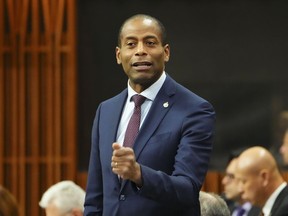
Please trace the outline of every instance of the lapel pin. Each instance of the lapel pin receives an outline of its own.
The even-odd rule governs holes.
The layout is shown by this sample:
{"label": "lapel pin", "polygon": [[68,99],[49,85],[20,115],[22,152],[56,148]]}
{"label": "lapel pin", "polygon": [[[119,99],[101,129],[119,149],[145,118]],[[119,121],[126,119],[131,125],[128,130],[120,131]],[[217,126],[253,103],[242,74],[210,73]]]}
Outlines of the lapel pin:
{"label": "lapel pin", "polygon": [[170,105],[168,104],[170,103],[166,102],[164,104],[163,102],[163,107],[166,108]]}

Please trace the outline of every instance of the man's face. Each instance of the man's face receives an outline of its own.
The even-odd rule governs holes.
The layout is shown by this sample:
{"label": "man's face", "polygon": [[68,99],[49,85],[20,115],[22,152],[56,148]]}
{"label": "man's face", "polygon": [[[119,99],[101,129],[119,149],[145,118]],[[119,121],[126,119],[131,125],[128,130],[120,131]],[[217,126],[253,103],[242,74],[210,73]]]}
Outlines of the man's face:
{"label": "man's face", "polygon": [[224,192],[227,199],[238,201],[241,199],[241,194],[239,190],[238,184],[239,184],[238,180],[235,178],[235,174],[237,159],[232,159],[234,160],[231,160],[226,169],[226,173],[223,179],[222,178],[222,183],[224,187]]}
{"label": "man's face", "polygon": [[281,147],[280,150],[281,156],[282,154],[283,161],[287,166],[288,164],[288,132],[286,132],[283,138],[283,142]]}
{"label": "man's face", "polygon": [[45,210],[46,216],[83,216],[83,212],[81,210],[77,209],[73,209],[69,211],[63,213],[63,211],[61,212],[59,208],[53,204],[49,205],[45,208]]}
{"label": "man's face", "polygon": [[162,46],[162,42],[161,33],[159,27],[154,21],[149,19],[138,18],[129,21],[125,24],[122,30],[121,37],[121,45],[118,47],[116,47],[116,55],[117,63],[122,65],[123,68],[130,80],[130,84],[132,88],[136,85],[144,86],[144,88],[148,88],[152,84],[160,77],[163,71],[165,66],[165,62],[169,61],[170,49],[168,44]]}
{"label": "man's face", "polygon": [[254,172],[254,173],[247,171],[249,170],[241,169],[237,169],[236,172],[236,178],[239,182],[238,186],[238,190],[242,192],[242,194],[241,198],[244,200],[250,201],[253,205],[258,206],[263,206],[265,202],[265,198],[266,197],[262,196],[264,190],[263,185],[263,180],[260,176],[260,174]]}
{"label": "man's face", "polygon": [[45,209],[46,215],[47,216],[66,216],[65,214],[61,213],[59,209],[54,205],[50,205]]}

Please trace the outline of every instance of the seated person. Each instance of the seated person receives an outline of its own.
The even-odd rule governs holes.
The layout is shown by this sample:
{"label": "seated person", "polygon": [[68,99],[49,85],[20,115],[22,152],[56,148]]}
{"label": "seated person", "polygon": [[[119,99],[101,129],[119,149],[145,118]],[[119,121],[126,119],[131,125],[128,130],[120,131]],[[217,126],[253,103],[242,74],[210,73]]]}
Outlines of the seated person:
{"label": "seated person", "polygon": [[288,165],[288,128],[284,134],[282,144],[280,150],[281,155],[282,155],[283,162],[287,167]]}
{"label": "seated person", "polygon": [[262,209],[262,215],[267,216],[288,216],[288,189],[287,182],[285,182],[274,157],[268,150],[260,146],[255,146],[248,149],[241,153],[238,159],[236,167],[236,179],[240,180],[239,186],[239,190],[242,191],[242,199],[249,200],[253,205],[258,206]]}
{"label": "seated person", "polygon": [[39,204],[45,211],[47,216],[83,216],[84,207],[85,191],[81,187],[77,185],[73,182],[68,180],[66,180],[55,184],[50,187],[43,195]]}
{"label": "seated person", "polygon": [[223,179],[222,180],[222,184],[224,188],[224,195],[232,216],[258,216],[260,212],[260,208],[254,206],[249,202],[247,200],[243,200],[241,196],[241,192],[239,189],[239,183],[235,177],[236,167],[238,158],[236,156],[230,160],[226,169],[226,173]]}
{"label": "seated person", "polygon": [[225,200],[218,195],[214,193],[208,192],[200,191],[199,196],[200,206],[201,212],[201,216],[230,216],[230,212]]}
{"label": "seated person", "polygon": [[15,198],[7,189],[0,185],[0,215],[3,216],[17,216],[19,215],[18,204]]}

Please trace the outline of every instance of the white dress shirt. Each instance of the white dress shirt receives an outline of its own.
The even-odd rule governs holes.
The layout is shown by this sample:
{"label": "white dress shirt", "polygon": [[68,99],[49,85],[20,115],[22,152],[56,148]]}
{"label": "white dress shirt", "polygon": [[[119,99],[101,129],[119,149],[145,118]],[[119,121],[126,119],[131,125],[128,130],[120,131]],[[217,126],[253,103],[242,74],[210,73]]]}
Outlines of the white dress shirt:
{"label": "white dress shirt", "polygon": [[[139,94],[141,95],[147,98],[141,106],[141,114],[140,129],[146,117],[155,98],[166,79],[166,75],[165,71],[164,71],[158,80],[154,83],[148,88]],[[123,145],[124,139],[125,134],[128,123],[133,113],[134,109],[134,103],[131,99],[132,96],[138,93],[133,90],[130,86],[129,83],[129,79],[128,81],[128,95],[126,103],[122,113],[122,115],[118,129],[116,142],[122,145]]]}

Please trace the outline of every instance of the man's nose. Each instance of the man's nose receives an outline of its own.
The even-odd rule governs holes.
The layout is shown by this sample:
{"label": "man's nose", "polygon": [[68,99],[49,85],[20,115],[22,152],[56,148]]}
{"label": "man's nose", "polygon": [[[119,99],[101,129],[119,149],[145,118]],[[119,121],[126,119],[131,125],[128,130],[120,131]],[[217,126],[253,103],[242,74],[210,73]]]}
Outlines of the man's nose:
{"label": "man's nose", "polygon": [[138,43],[137,48],[137,53],[135,54],[139,55],[142,55],[146,53],[145,48],[143,43]]}

